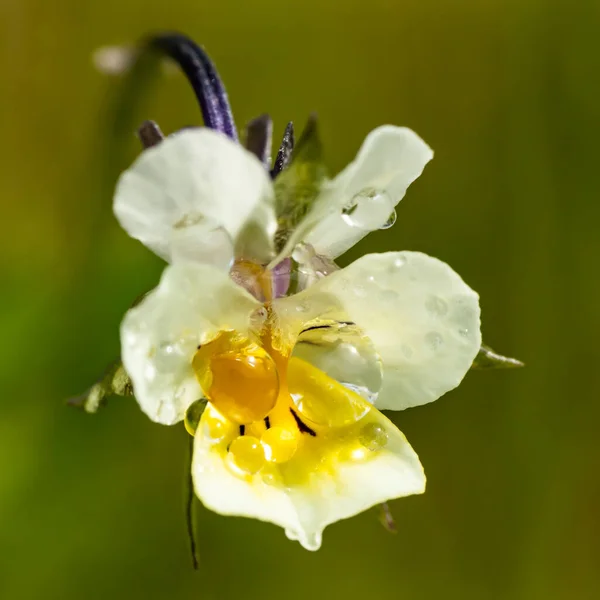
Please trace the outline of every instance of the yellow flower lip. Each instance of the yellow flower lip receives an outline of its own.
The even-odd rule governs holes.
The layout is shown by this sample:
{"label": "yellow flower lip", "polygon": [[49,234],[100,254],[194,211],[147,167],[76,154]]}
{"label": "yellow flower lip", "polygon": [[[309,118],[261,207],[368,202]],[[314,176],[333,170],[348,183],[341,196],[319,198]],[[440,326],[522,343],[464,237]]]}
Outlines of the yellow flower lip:
{"label": "yellow flower lip", "polygon": [[192,363],[195,373],[212,406],[203,417],[203,435],[207,435],[222,455],[225,465],[232,474],[250,482],[256,476],[263,480],[303,480],[320,465],[327,469],[334,468],[339,461],[362,462],[387,445],[387,432],[369,417],[372,405],[359,395],[302,358],[274,350],[269,332],[263,336],[262,345],[238,337],[233,333],[223,333],[215,340],[198,349]]}

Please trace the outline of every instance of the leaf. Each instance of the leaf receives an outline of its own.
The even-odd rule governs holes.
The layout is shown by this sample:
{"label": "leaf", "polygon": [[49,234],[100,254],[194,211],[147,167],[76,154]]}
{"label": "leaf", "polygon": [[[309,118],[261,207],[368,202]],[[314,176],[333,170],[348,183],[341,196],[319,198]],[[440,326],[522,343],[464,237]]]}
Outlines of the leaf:
{"label": "leaf", "polygon": [[473,369],[496,369],[519,368],[524,366],[524,363],[516,359],[500,355],[488,346],[482,344],[482,345],[471,367]]}
{"label": "leaf", "polygon": [[100,381],[94,384],[88,391],[81,395],[68,400],[67,403],[71,406],[83,409],[86,413],[96,413],[98,409],[105,405],[107,397],[111,396],[130,397],[134,397],[132,383],[120,360],[110,366]]}
{"label": "leaf", "polygon": [[323,163],[322,152],[322,146],[318,133],[316,118],[312,116],[294,150],[289,166],[282,171],[276,178],[274,184],[275,188],[278,229],[275,236],[276,247],[278,251],[283,248],[291,233],[306,214],[316,198],[326,178],[326,170]]}

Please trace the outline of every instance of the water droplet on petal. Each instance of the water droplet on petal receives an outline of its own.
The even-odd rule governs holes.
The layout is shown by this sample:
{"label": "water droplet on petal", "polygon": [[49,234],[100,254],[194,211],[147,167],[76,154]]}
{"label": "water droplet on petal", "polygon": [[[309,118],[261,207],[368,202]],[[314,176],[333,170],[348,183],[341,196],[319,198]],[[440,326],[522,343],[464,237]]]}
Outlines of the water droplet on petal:
{"label": "water droplet on petal", "polygon": [[[371,403],[376,401],[382,382],[382,365],[381,360],[370,339],[361,333],[353,323],[334,323],[324,327],[306,331],[301,334],[296,345],[293,350],[292,356],[302,359],[338,382],[348,389],[360,395]],[[325,325],[325,322],[317,322],[315,324]]]}
{"label": "water droplet on petal", "polygon": [[397,215],[395,210],[393,210],[390,214],[387,221],[380,227],[380,229],[385,230],[391,228],[395,223],[397,219]]}
{"label": "water droplet on petal", "polygon": [[426,309],[431,313],[435,315],[441,316],[445,315],[448,311],[448,306],[446,302],[441,298],[437,296],[431,296],[426,300],[425,305]]}
{"label": "water droplet on petal", "polygon": [[309,309],[308,305],[304,303],[301,303],[296,306],[296,311],[299,312],[304,313],[308,311]]}
{"label": "water droplet on petal", "polygon": [[310,262],[311,259],[315,257],[315,251],[313,247],[309,244],[301,242],[296,245],[293,250],[291,256],[293,260],[299,263],[305,263]]}
{"label": "water droplet on petal", "polygon": [[166,371],[175,370],[181,367],[182,359],[182,353],[180,348],[175,344],[168,342],[160,343],[155,349],[154,354],[154,361],[155,363],[161,371]]}
{"label": "water droplet on petal", "polygon": [[369,231],[376,229],[391,227],[393,222],[386,226],[389,221],[394,210],[395,205],[388,193],[384,190],[378,190],[374,188],[366,188],[357,193],[341,210],[343,220],[350,226]]}
{"label": "water droplet on petal", "polygon": [[342,427],[359,421],[370,409],[370,405],[347,385],[343,385],[320,370],[302,359],[292,357],[288,364],[288,388],[292,399],[299,414],[313,424],[329,427]]}
{"label": "water droplet on petal", "polygon": [[265,456],[268,461],[275,463],[283,463],[289,461],[295,454],[298,446],[297,431],[288,429],[281,427],[271,427],[265,431],[261,438],[261,443],[263,444]]}
{"label": "water droplet on petal", "polygon": [[406,344],[402,344],[401,346],[401,350],[404,356],[408,359],[412,358],[414,352],[412,348]]}
{"label": "water droplet on petal", "polygon": [[265,465],[265,456],[263,447],[258,439],[252,436],[239,436],[231,442],[228,453],[228,463],[233,467],[234,471],[237,470],[245,475],[249,474],[251,475],[257,473]]}
{"label": "water droplet on petal", "polygon": [[[279,390],[279,379],[276,366],[272,358],[261,347],[238,347],[226,339],[219,345],[208,344],[198,349],[192,360],[192,368],[204,393],[218,411],[228,419],[238,424],[245,424],[264,419],[275,405]],[[218,340],[213,344],[219,344]]]}
{"label": "water droplet on petal", "polygon": [[406,263],[406,259],[404,257],[400,256],[394,260],[393,265],[396,269],[403,267]]}
{"label": "water droplet on petal", "polygon": [[281,478],[277,472],[273,470],[269,470],[265,469],[262,473],[262,479],[265,484],[272,486],[281,485]]}
{"label": "water droplet on petal", "polygon": [[206,436],[215,442],[219,441],[229,436],[233,436],[238,430],[238,426],[234,424],[218,413],[217,411],[212,410],[204,418],[202,422],[203,432]]}
{"label": "water droplet on petal", "polygon": [[383,427],[376,423],[368,423],[360,430],[359,439],[360,443],[366,448],[371,451],[377,451],[384,447],[387,443],[388,439],[388,435]]}
{"label": "water droplet on petal", "polygon": [[194,436],[199,423],[207,404],[207,400],[203,398],[196,401],[191,404],[186,411],[184,419],[184,425],[189,434]]}
{"label": "water droplet on petal", "polygon": [[443,338],[441,334],[433,331],[426,334],[425,339],[426,342],[432,351],[437,351],[443,343]]}

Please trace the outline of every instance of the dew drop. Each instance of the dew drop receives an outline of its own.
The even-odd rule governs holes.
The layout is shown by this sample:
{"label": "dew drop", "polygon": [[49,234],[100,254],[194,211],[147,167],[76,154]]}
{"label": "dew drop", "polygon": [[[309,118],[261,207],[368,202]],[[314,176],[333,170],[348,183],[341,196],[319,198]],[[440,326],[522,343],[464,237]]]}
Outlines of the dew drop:
{"label": "dew drop", "polygon": [[430,332],[426,334],[425,339],[426,342],[433,351],[437,351],[443,343],[443,338],[441,334],[437,332]]}
{"label": "dew drop", "polygon": [[262,479],[264,483],[271,486],[275,486],[281,484],[281,479],[279,475],[273,470],[264,470],[262,474]]}
{"label": "dew drop", "polygon": [[426,309],[431,313],[435,315],[441,316],[445,315],[448,311],[448,306],[446,302],[441,298],[437,296],[431,296],[426,300],[425,305]]}
{"label": "dew drop", "polygon": [[376,423],[368,423],[360,430],[359,439],[360,443],[366,448],[371,451],[377,451],[384,447],[387,443],[388,439],[388,435],[383,427]]}
{"label": "dew drop", "polygon": [[[369,187],[358,192],[341,210],[343,220],[350,226],[369,231],[376,229],[391,227],[393,221],[388,225],[394,212],[394,203],[389,195],[386,191]],[[383,221],[384,227],[381,226]]]}
{"label": "dew drop", "polygon": [[180,348],[174,344],[166,342],[157,345],[154,353],[155,363],[161,371],[174,370],[181,366],[182,356]]}
{"label": "dew drop", "polygon": [[406,344],[402,344],[401,346],[401,350],[404,356],[408,359],[412,358],[412,357],[414,353],[413,349],[408,345]]}
{"label": "dew drop", "polygon": [[263,447],[258,439],[252,436],[240,436],[233,440],[229,448],[228,459],[232,466],[243,474],[255,474],[265,465],[265,456]]}
{"label": "dew drop", "polygon": [[192,360],[192,369],[206,397],[210,399],[212,405],[227,419],[238,424],[245,424],[264,419],[275,405],[279,390],[279,380],[276,366],[270,355],[262,348],[249,346],[241,348],[225,338],[221,344],[212,347],[208,344],[198,349]]}
{"label": "dew drop", "polygon": [[184,419],[184,425],[189,434],[194,436],[199,423],[207,404],[207,400],[203,398],[192,403],[186,411]]}
{"label": "dew drop", "polygon": [[212,410],[205,415],[202,422],[203,432],[206,436],[215,442],[222,440],[227,437],[233,436],[238,430],[239,432],[238,426],[225,418],[216,411]]}
{"label": "dew drop", "polygon": [[295,246],[292,252],[291,256],[293,260],[299,263],[308,263],[311,259],[315,257],[315,250],[311,245],[301,242]]}
{"label": "dew drop", "polygon": [[399,268],[403,267],[406,263],[406,259],[404,257],[400,256],[394,260],[393,265],[395,268]]}
{"label": "dew drop", "polygon": [[385,230],[391,228],[395,223],[397,219],[397,215],[395,210],[393,210],[390,214],[387,220],[380,228],[381,230]]}
{"label": "dew drop", "polygon": [[459,329],[459,335],[461,335],[463,337],[467,337],[469,334],[469,329],[463,328],[465,329]]}
{"label": "dew drop", "polygon": [[278,463],[283,463],[289,461],[295,454],[298,446],[297,431],[279,427],[272,427],[264,432],[261,438],[261,443],[263,444],[265,456],[269,462]]}
{"label": "dew drop", "polygon": [[319,369],[304,360],[293,356],[289,361],[288,366],[287,381],[290,395],[299,414],[311,423],[327,427],[343,427],[359,421],[370,409],[370,405],[347,384],[343,385]]}

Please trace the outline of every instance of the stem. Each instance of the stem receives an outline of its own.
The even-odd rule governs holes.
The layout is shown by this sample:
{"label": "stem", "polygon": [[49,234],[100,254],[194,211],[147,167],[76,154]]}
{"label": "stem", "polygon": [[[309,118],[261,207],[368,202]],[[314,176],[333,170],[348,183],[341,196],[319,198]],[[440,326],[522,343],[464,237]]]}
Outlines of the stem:
{"label": "stem", "polygon": [[202,48],[185,35],[177,33],[165,33],[149,38],[146,42],[147,47],[168,56],[178,64],[186,76],[194,91],[199,102],[203,117],[206,126],[221,132],[237,141],[238,137],[226,91],[214,65]]}

